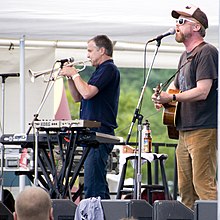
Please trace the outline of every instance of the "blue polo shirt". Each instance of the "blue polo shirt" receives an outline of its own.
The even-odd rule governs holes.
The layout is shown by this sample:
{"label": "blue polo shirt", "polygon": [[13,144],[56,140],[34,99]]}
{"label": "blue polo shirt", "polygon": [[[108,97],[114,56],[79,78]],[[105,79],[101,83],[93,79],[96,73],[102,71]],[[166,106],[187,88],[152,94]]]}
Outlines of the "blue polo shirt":
{"label": "blue polo shirt", "polygon": [[104,62],[97,67],[95,71],[92,75],[88,82],[88,84],[92,85],[97,87],[99,91],[95,96],[88,100],[82,99],[81,103],[80,112],[80,118],[85,120],[89,120],[101,122],[101,130],[106,131],[111,131],[117,128],[117,124],[116,120],[118,109],[119,98],[120,88],[120,73],[118,69],[114,63],[112,59],[111,59]]}

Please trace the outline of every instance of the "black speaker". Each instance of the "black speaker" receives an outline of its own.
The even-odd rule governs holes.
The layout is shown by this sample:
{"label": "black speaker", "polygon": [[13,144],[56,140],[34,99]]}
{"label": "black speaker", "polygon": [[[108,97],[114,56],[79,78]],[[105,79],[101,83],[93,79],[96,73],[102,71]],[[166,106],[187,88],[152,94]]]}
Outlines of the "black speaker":
{"label": "black speaker", "polygon": [[151,205],[145,200],[101,200],[102,205],[105,218],[105,220],[120,220],[121,218],[125,218],[134,217],[135,219],[142,220],[152,220],[152,213],[153,209]]}
{"label": "black speaker", "polygon": [[0,220],[13,220],[13,215],[11,211],[9,211],[9,210],[1,201],[0,203]]}
{"label": "black speaker", "polygon": [[71,200],[65,199],[54,199],[52,200],[52,204],[53,210],[54,220],[74,220],[75,213],[76,207],[77,207],[75,203],[74,204]]}
{"label": "black speaker", "polygon": [[175,200],[157,200],[159,201],[155,201],[153,207],[153,220],[193,220],[194,218],[194,212],[190,209],[180,202]]}
{"label": "black speaker", "polygon": [[216,200],[210,201],[212,200],[197,200],[194,205],[194,220],[217,220],[217,202]]}

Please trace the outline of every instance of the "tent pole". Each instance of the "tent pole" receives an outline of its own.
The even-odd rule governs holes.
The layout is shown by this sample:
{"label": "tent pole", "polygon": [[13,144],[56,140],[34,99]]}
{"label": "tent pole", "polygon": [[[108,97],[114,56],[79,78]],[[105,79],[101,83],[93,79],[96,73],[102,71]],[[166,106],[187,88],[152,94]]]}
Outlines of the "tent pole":
{"label": "tent pole", "polygon": [[[218,88],[218,122],[217,126],[218,126],[217,132],[217,136],[218,142],[217,140],[218,147],[217,145],[218,153],[218,161],[217,165],[218,163],[218,169],[217,167],[218,173],[218,181],[219,183],[220,173],[220,162],[219,164],[220,158],[220,153],[219,146],[220,148],[219,142],[220,132],[219,128],[220,124],[220,110],[219,106],[220,100],[220,93]],[[218,200],[216,201],[218,201],[217,208],[217,217],[218,215],[217,219],[220,219],[220,187],[218,182],[217,187],[218,185],[217,193],[218,191],[218,197],[217,195]],[[219,76],[220,70],[220,57],[219,55],[218,66],[218,74]],[[218,76],[218,84],[219,86],[220,80]],[[219,15],[219,25],[220,23],[220,13]],[[219,40],[219,46],[217,47],[220,47],[220,37]],[[219,14],[220,12],[220,3],[219,5]],[[219,28],[219,37],[220,35],[220,26]]]}
{"label": "tent pole", "polygon": [[[25,133],[25,36],[23,36],[20,40],[20,129],[21,133]],[[25,185],[25,175],[19,175],[19,188],[21,192],[24,189]]]}

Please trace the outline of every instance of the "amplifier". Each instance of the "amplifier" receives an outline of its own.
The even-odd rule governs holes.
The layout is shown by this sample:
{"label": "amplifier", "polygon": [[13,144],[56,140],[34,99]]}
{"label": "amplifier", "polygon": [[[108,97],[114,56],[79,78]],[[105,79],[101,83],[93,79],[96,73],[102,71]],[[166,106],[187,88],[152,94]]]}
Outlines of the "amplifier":
{"label": "amplifier", "polygon": [[[11,145],[5,146],[4,155],[4,171],[33,171],[34,169],[34,157],[33,148],[24,148],[18,145],[13,146]],[[108,158],[107,171],[110,174],[119,174],[119,153],[120,153],[119,149],[113,149]],[[78,164],[83,152],[83,151],[82,147],[77,146],[74,158],[73,165],[73,169]],[[59,158],[59,152],[56,146],[55,149],[55,158],[56,164],[61,167],[57,167],[59,171],[62,167],[61,158]],[[81,174],[83,174],[85,170],[81,169]],[[1,151],[0,153],[0,163],[1,161]]]}
{"label": "amplifier", "polygon": [[107,165],[107,172],[110,174],[114,174],[118,175],[119,173],[119,164],[120,154],[120,150],[118,149],[113,149],[111,153],[109,155]]}
{"label": "amplifier", "polygon": [[[29,171],[33,170],[34,166],[33,157],[34,157],[32,148],[20,148],[22,147],[17,145],[15,146],[5,146],[4,151],[4,158],[3,167],[5,171]],[[2,157],[0,151],[0,163]]]}

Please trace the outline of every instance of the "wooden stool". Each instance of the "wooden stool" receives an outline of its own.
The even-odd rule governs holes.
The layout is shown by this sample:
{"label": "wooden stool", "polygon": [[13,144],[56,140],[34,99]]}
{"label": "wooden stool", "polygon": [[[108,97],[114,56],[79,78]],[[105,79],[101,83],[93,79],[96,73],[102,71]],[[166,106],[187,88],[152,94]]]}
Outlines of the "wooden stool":
{"label": "wooden stool", "polygon": [[[165,154],[147,153],[142,153],[142,157],[141,155],[142,160],[145,160],[148,164],[148,169],[147,173],[148,177],[147,185],[141,185],[141,189],[142,188],[146,189],[147,193],[148,201],[151,204],[153,204],[152,193],[157,190],[163,190],[164,192],[164,196],[166,200],[170,200],[171,198],[170,197],[168,185],[165,171],[164,164],[165,160],[169,157]],[[128,161],[134,160],[135,163],[139,162],[138,161],[138,155],[130,154],[128,154],[123,165],[122,169],[119,183],[117,193],[116,199],[121,199],[123,193],[127,194],[132,191],[124,190],[124,188],[132,188],[135,186],[133,185],[124,185],[125,178]],[[162,180],[163,185],[153,185],[152,182],[151,161],[152,162],[156,160],[159,160],[160,167]]]}

